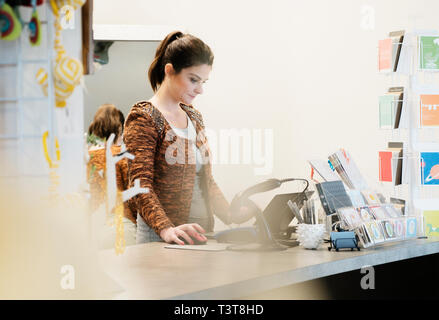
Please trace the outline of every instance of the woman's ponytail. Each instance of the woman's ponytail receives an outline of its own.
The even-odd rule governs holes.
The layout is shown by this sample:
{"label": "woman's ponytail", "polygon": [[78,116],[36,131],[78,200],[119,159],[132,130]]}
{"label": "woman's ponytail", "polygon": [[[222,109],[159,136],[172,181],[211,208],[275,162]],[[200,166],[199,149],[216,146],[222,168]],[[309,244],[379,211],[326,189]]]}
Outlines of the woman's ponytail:
{"label": "woman's ponytail", "polygon": [[167,35],[165,39],[161,41],[156,51],[154,60],[150,66],[148,73],[148,77],[152,87],[153,91],[156,92],[159,86],[162,82],[164,78],[164,66],[163,62],[167,47],[175,40],[183,36],[183,33],[179,31],[174,31]]}

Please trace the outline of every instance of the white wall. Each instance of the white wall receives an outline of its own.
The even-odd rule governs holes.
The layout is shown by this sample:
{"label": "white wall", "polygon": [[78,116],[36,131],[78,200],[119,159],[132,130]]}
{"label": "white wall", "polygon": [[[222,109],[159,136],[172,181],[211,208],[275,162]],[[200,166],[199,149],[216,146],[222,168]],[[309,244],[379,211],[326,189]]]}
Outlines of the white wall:
{"label": "white wall", "polygon": [[[94,23],[111,24],[185,25],[186,31],[202,38],[214,50],[215,58],[212,72],[204,94],[193,103],[203,114],[207,126],[217,132],[231,128],[272,129],[274,134],[274,160],[271,174],[256,176],[254,170],[258,165],[244,165],[218,164],[213,167],[216,180],[229,199],[237,192],[268,177],[300,177],[309,178],[310,170],[306,160],[312,158],[326,159],[329,154],[342,147],[349,152],[372,187],[379,190],[377,150],[385,147],[385,133],[378,129],[378,114],[377,97],[389,86],[389,79],[377,74],[377,42],[390,31],[413,28],[437,28],[438,2],[433,0],[413,1],[344,0],[330,1],[319,0],[305,1],[205,1],[201,0],[179,1],[175,0],[148,2],[137,0],[123,1],[95,0]],[[374,15],[374,24],[371,31],[364,28],[365,8],[372,8]],[[263,207],[274,193],[295,189],[291,185],[256,198]]]}
{"label": "white wall", "polygon": [[109,61],[92,75],[85,75],[85,84],[86,90],[84,94],[84,129],[87,130],[99,106],[106,103],[112,103],[127,116],[133,104],[138,101],[149,99],[153,92],[147,81],[147,67],[154,57],[155,52],[158,42],[144,42],[122,41],[115,41],[108,50]]}

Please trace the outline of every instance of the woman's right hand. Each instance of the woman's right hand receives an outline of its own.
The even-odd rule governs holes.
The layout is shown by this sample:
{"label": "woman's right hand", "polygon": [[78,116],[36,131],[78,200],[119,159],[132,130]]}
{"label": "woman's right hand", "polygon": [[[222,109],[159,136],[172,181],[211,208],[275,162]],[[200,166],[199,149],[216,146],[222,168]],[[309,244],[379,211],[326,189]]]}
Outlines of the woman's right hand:
{"label": "woman's right hand", "polygon": [[169,227],[164,229],[160,231],[160,236],[165,242],[170,243],[175,243],[181,245],[185,244],[181,238],[185,239],[188,244],[194,244],[194,243],[191,237],[195,238],[200,241],[207,241],[207,238],[201,233],[205,233],[205,231],[199,224],[193,223],[188,224],[184,224],[176,227]]}

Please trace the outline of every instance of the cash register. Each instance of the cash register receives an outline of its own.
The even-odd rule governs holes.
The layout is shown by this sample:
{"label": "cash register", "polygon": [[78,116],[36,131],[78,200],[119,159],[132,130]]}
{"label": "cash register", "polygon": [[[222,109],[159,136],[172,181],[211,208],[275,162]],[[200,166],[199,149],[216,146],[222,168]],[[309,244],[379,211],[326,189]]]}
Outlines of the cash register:
{"label": "cash register", "polygon": [[[301,179],[292,178],[283,180],[275,179],[269,179],[253,186],[237,194],[233,199],[231,205],[231,212],[238,212],[242,206],[247,206],[255,213],[256,221],[253,227],[234,228],[216,233],[212,236],[219,242],[236,244],[228,248],[232,250],[253,251],[269,251],[284,250],[291,246],[298,245],[297,241],[291,239],[291,235],[295,228],[289,226],[294,217],[294,214],[288,205],[288,201],[295,202],[300,209],[303,204],[313,193],[313,191],[307,191],[309,184],[306,179]],[[303,191],[296,193],[279,194],[274,197],[263,211],[249,198],[254,194],[269,191],[279,187],[282,184],[289,181],[302,181],[306,182],[306,186]]]}

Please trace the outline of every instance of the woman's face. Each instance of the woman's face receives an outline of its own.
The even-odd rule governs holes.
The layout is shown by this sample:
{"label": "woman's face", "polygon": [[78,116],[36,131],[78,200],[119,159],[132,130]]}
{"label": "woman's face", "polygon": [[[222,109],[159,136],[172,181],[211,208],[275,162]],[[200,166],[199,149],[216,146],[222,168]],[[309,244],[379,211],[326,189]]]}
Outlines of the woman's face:
{"label": "woman's face", "polygon": [[169,70],[169,84],[172,94],[176,100],[182,102],[186,104],[192,104],[192,102],[196,96],[203,93],[203,84],[207,81],[212,68],[212,67],[206,64],[199,65],[186,68],[182,69],[179,74],[175,74],[171,64],[167,64],[171,67],[167,67]]}

